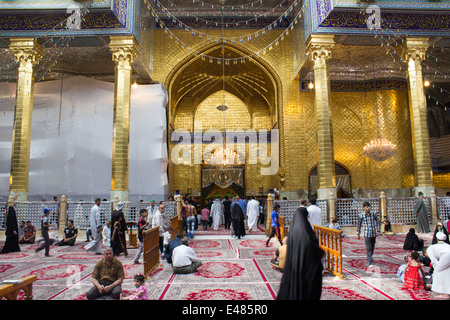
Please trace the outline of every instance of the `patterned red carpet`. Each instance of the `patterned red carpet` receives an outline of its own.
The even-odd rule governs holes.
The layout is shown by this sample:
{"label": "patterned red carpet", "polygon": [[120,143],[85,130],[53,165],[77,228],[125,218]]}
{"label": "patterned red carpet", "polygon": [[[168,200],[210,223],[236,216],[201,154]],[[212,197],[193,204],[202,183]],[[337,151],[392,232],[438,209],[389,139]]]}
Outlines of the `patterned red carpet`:
{"label": "patterned red carpet", "polygon": [[[261,233],[247,236],[240,240],[230,237],[227,231],[223,236],[213,232],[209,236],[197,234],[190,244],[196,251],[198,256],[203,262],[197,273],[184,275],[174,275],[166,261],[162,260],[160,265],[146,282],[151,300],[272,300],[276,298],[282,274],[271,267],[270,262],[272,254],[278,245],[277,241],[272,240],[270,248],[265,247],[265,236]],[[356,237],[348,236],[343,240],[344,267],[344,279],[339,279],[327,272],[323,275],[322,300],[433,300],[434,293],[423,290],[415,291],[403,289],[403,285],[396,275],[398,267],[403,263],[403,256],[409,252],[403,250],[402,246],[405,234],[386,237],[378,237],[374,256],[375,266],[368,270],[363,238],[357,241]],[[34,300],[84,300],[86,291],[91,287],[91,276],[95,262],[102,257],[84,251],[85,242],[80,241],[73,247],[62,247],[52,246],[50,252],[52,256],[47,258],[43,257],[43,252],[34,254],[35,245],[21,245],[21,252],[0,255],[0,280],[15,279],[34,274],[38,276],[34,286]],[[133,290],[133,276],[143,271],[142,264],[134,265],[131,260],[137,249],[130,249],[127,257],[119,256],[124,265],[126,276],[123,286],[125,292]],[[431,244],[431,234],[421,235],[427,245]],[[5,243],[0,240],[0,248]]]}

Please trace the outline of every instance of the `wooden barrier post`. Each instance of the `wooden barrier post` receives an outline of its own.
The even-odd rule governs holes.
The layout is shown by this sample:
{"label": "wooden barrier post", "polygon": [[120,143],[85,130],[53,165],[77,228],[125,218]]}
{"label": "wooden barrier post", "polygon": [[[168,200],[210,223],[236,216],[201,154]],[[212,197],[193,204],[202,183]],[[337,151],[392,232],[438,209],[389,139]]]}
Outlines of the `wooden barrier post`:
{"label": "wooden barrier post", "polygon": [[181,212],[182,210],[182,202],[181,202],[182,200],[181,195],[176,195],[176,206],[178,219],[182,220]]}
{"label": "wooden barrier post", "polygon": [[273,208],[273,196],[270,192],[267,197],[267,201],[266,216],[266,236],[269,236],[271,231],[271,215]]}
{"label": "wooden barrier post", "polygon": [[330,192],[329,195],[329,210],[330,222],[334,220],[336,218],[335,201],[335,197],[333,192]]}
{"label": "wooden barrier post", "polygon": [[436,225],[439,220],[439,218],[437,210],[437,199],[436,194],[434,190],[433,189],[430,193],[430,197],[431,213],[431,224],[432,224]]}
{"label": "wooden barrier post", "polygon": [[381,209],[381,218],[383,221],[384,217],[387,217],[387,203],[386,196],[384,191],[382,191],[380,195]]}
{"label": "wooden barrier post", "polygon": [[314,232],[315,232],[319,241],[319,245],[325,253],[325,268],[339,278],[343,278],[342,267],[342,239],[341,235],[342,231],[329,228],[321,226],[313,225]]}
{"label": "wooden barrier post", "polygon": [[112,210],[116,210],[116,208],[119,201],[120,203],[120,199],[118,195],[116,193],[114,196],[113,202],[113,206]]}
{"label": "wooden barrier post", "polygon": [[63,229],[66,225],[67,221],[67,203],[66,196],[64,195],[61,196],[60,207],[60,219],[59,226],[63,226]]}

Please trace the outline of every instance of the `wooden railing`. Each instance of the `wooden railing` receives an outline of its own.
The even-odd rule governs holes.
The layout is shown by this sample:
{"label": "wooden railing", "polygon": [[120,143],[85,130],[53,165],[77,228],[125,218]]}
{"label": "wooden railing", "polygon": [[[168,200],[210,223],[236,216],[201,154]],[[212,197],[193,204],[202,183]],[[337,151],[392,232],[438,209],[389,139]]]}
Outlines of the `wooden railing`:
{"label": "wooden railing", "polygon": [[25,295],[24,300],[33,300],[33,292],[32,287],[33,283],[37,280],[37,275],[32,275],[21,279],[19,283],[13,284],[7,284],[0,286],[0,300],[4,299],[11,300],[17,300],[18,294],[19,296],[20,291],[23,291]]}
{"label": "wooden railing", "polygon": [[159,227],[155,227],[149,230],[145,230],[143,233],[143,249],[144,271],[144,275],[147,276],[158,266],[160,261],[159,258]]}
{"label": "wooden railing", "polygon": [[319,241],[320,246],[325,252],[326,257],[325,268],[332,273],[340,278],[344,277],[343,276],[342,271],[342,239],[341,235],[342,231],[321,226],[313,225],[313,228],[316,234]]}
{"label": "wooden railing", "polygon": [[280,239],[278,240],[282,241],[286,233],[285,228],[285,217],[280,215],[279,218],[279,222],[280,228],[279,226],[280,234]]}
{"label": "wooden railing", "polygon": [[178,233],[182,238],[183,236],[184,229],[183,226],[183,220],[179,219],[178,215],[177,215],[170,218],[170,225],[171,226],[173,230],[171,232],[171,239],[175,239],[175,235]]}

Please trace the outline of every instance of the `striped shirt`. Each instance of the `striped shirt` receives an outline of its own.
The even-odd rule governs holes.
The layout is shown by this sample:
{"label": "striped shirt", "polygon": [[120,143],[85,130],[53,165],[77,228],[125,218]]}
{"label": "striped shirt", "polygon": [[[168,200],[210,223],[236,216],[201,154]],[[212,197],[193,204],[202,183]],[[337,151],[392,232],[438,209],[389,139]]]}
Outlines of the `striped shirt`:
{"label": "striped shirt", "polygon": [[371,211],[367,215],[364,211],[359,216],[357,228],[357,234],[359,235],[361,230],[361,226],[365,227],[364,228],[364,237],[368,237],[371,238],[376,237],[377,233],[380,233],[380,222],[376,213],[375,213]]}

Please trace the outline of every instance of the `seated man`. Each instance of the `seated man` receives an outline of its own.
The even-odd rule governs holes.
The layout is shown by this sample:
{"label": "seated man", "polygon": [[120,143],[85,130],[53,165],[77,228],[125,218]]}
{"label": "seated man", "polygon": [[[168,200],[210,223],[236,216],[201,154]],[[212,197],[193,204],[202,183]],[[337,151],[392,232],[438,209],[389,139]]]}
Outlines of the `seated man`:
{"label": "seated man", "polygon": [[385,217],[384,215],[383,220],[381,226],[381,233],[385,235],[393,235],[395,234],[392,230],[391,224],[386,215]]}
{"label": "seated man", "polygon": [[68,222],[66,227],[64,230],[64,238],[58,244],[59,246],[63,246],[67,245],[72,246],[74,245],[78,234],[78,230],[74,225],[74,224],[73,220],[68,220]]}
{"label": "seated man", "polygon": [[170,264],[172,264],[172,258],[173,250],[181,244],[181,238],[180,234],[177,233],[175,236],[175,239],[171,240],[168,245],[164,254],[166,261]]}
{"label": "seated man", "polygon": [[173,251],[172,256],[173,263],[172,264],[173,270],[175,274],[184,274],[196,272],[199,267],[201,266],[202,262],[198,260],[198,259],[194,251],[191,247],[188,247],[188,240],[185,238],[181,240],[181,245],[177,246]]}
{"label": "seated man", "polygon": [[34,244],[36,239],[36,228],[32,225],[30,221],[27,221],[26,225],[23,229],[23,234],[20,236],[19,241],[20,244],[28,243],[30,244]]}
{"label": "seated man", "polygon": [[271,262],[272,267],[282,272],[283,272],[285,264],[286,253],[287,249],[287,237],[284,237],[282,242],[283,244],[282,246],[278,247],[274,254],[272,259]]}
{"label": "seated man", "polygon": [[124,269],[121,261],[113,256],[113,252],[111,247],[105,247],[103,251],[103,258],[99,261],[97,263],[92,274],[92,281],[94,285],[86,294],[87,300],[92,300],[102,298],[106,298],[119,300],[122,292],[122,288],[121,285],[125,277]]}

